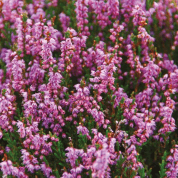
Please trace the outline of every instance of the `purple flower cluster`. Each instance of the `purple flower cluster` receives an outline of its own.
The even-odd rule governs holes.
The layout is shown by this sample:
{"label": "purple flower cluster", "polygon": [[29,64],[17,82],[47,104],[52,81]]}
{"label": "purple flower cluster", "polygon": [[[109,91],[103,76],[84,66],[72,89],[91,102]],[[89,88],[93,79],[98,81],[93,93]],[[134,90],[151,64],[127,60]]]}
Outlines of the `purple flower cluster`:
{"label": "purple flower cluster", "polygon": [[143,176],[150,177],[150,169],[155,167],[155,160],[160,163],[164,152],[168,153],[162,163],[166,163],[155,175],[152,171],[153,177],[159,175],[163,178],[162,169],[167,177],[176,178],[178,174],[177,123],[178,64],[176,60],[178,52],[178,1],[160,0],[156,2],[141,0],[76,0],[72,1],[54,0],[23,0],[0,0],[0,118],[0,176],[6,176],[10,175],[21,178],[32,177],[36,176],[53,178],[58,177],[68,178],[93,177],[99,178],[121,176],[138,178],[143,177],[142,170],[147,171]]}

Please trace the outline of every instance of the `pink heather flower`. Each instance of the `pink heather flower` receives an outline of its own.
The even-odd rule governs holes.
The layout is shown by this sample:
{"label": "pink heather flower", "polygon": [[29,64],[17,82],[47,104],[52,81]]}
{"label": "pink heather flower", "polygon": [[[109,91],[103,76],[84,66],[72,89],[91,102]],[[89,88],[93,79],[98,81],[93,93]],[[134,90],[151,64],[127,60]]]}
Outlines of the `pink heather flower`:
{"label": "pink heather flower", "polygon": [[30,68],[29,75],[29,84],[33,85],[35,88],[37,85],[37,83],[40,84],[43,82],[44,74],[45,74],[45,70],[41,69],[39,64],[38,63],[34,63]]}
{"label": "pink heather flower", "polygon": [[10,70],[12,75],[13,75],[12,86],[16,91],[19,91],[22,87],[23,83],[24,84],[23,75],[22,76],[23,72],[22,72],[24,68],[25,70],[25,64],[24,60],[18,60],[17,54],[12,61],[10,61],[12,62],[8,64],[7,67],[11,67],[8,69]]}
{"label": "pink heather flower", "polygon": [[[78,167],[74,168],[73,167],[70,171],[74,177],[75,176],[78,174],[80,174],[82,171],[84,167],[84,166],[80,164]],[[78,177],[80,175],[77,176]]]}
{"label": "pink heather flower", "polygon": [[83,133],[82,134],[82,135],[86,135],[88,139],[91,139],[91,136],[89,134],[89,130],[84,126],[79,125],[77,128],[77,134]]}
{"label": "pink heather flower", "polygon": [[31,164],[27,164],[26,169],[27,167],[28,171],[31,171],[29,172],[34,173],[34,169],[35,169],[33,165]]}
{"label": "pink heather flower", "polygon": [[32,129],[34,133],[35,131],[35,133],[39,131],[38,124],[38,122],[33,122],[32,125]]}
{"label": "pink heather flower", "polygon": [[[36,11],[36,13],[33,13],[31,17],[31,19],[32,19],[36,22],[40,22],[40,20],[41,16],[44,20],[45,14],[45,13],[43,9],[42,8],[38,8]],[[41,0],[40,2],[41,2],[38,7],[41,7],[39,6],[43,7],[44,3],[43,4]]]}
{"label": "pink heather flower", "polygon": [[35,170],[39,170],[41,167],[39,165],[35,165]]}
{"label": "pink heather flower", "polygon": [[23,55],[24,46],[23,48],[23,22],[21,18],[19,17],[20,18],[16,18],[16,22],[15,25],[17,29],[17,38],[18,50],[21,50]]}
{"label": "pink heather flower", "polygon": [[171,153],[172,154],[168,156],[166,160],[168,163],[166,164],[166,168],[168,168],[168,171],[166,171],[167,177],[177,177],[178,173],[178,152],[177,147],[175,148],[170,150]]}
{"label": "pink heather flower", "polygon": [[80,132],[84,135],[89,133],[88,129],[86,127],[79,125],[77,128],[77,134],[81,133]]}
{"label": "pink heather flower", "polygon": [[155,41],[155,39],[149,35],[144,27],[139,26],[139,28],[138,29],[140,33],[138,33],[140,34],[136,36],[141,39],[144,45],[146,45],[146,44],[148,41],[153,42]]}
{"label": "pink heather flower", "polygon": [[99,111],[95,108],[91,110],[91,114],[95,120],[97,123],[98,121],[99,126],[103,125],[104,123],[104,115],[101,111],[97,112]]}
{"label": "pink heather flower", "polygon": [[107,10],[108,16],[112,16],[110,17],[114,19],[118,17],[119,13],[119,1],[117,0],[108,0],[107,3],[108,10],[107,8]]}
{"label": "pink heather flower", "polygon": [[21,133],[20,134],[20,137],[23,138],[25,137],[26,133],[25,132],[25,128],[22,122],[20,121],[17,122],[17,127],[19,128],[17,132]]}
{"label": "pink heather flower", "polygon": [[59,14],[59,17],[62,24],[63,31],[66,32],[68,27],[69,27],[70,19],[70,17],[69,17],[62,12],[62,13]]}
{"label": "pink heather flower", "polygon": [[61,74],[57,72],[53,73],[54,72],[49,72],[49,77],[50,75],[48,86],[49,88],[55,90],[55,89],[59,89],[61,87],[60,84],[62,78]]}
{"label": "pink heather flower", "polygon": [[52,175],[48,178],[56,178],[56,177]]}
{"label": "pink heather flower", "polygon": [[[58,0],[53,0],[49,2],[48,3],[48,7],[51,6],[56,7],[58,4]],[[51,176],[50,178],[52,178]]]}
{"label": "pink heather flower", "polygon": [[150,81],[153,82],[155,81],[154,77],[155,78],[159,75],[160,71],[160,70],[159,66],[153,63],[153,61],[150,61],[148,65],[143,69],[144,75],[143,75],[145,79],[142,81],[145,83],[149,83]]}
{"label": "pink heather flower", "polygon": [[90,93],[89,89],[86,87],[85,88],[84,86],[83,91],[85,95],[89,95]]}
{"label": "pink heather flower", "polygon": [[119,104],[122,98],[124,98],[124,100],[128,98],[127,94],[123,92],[123,88],[118,88],[118,91],[115,91],[113,95],[113,97],[116,96],[115,98],[115,102],[114,107],[117,107]]}
{"label": "pink heather flower", "polygon": [[52,55],[50,48],[48,44],[48,41],[43,39],[42,41],[41,39],[42,47],[41,55],[44,60],[47,60],[47,57],[53,56]]}
{"label": "pink heather flower", "polygon": [[7,175],[5,176],[10,175],[16,176],[20,178],[21,177],[28,178],[28,176],[23,173],[26,172],[19,169],[21,168],[17,169],[19,168],[13,166],[11,161],[10,160],[6,161],[0,163],[1,169],[3,173],[3,175]]}
{"label": "pink heather flower", "polygon": [[16,167],[11,166],[11,172],[13,176],[17,176],[18,178],[19,173],[19,169]]}
{"label": "pink heather flower", "polygon": [[52,172],[52,170],[49,166],[48,168],[44,162],[41,164],[41,170],[42,170],[44,175],[48,177],[49,177],[51,172]]}
{"label": "pink heather flower", "polygon": [[24,113],[25,117],[29,118],[27,117],[31,116],[33,120],[34,115],[35,116],[36,116],[37,112],[37,105],[35,101],[33,100],[29,100],[25,103],[24,103],[23,107],[24,105]]}
{"label": "pink heather flower", "polygon": [[9,152],[10,150],[10,149],[7,145],[5,148],[6,152]]}
{"label": "pink heather flower", "polygon": [[24,149],[21,150],[22,155],[23,156],[21,156],[23,160],[23,164],[27,165],[28,164],[30,163],[29,155],[31,155]]}
{"label": "pink heather flower", "polygon": [[73,178],[72,174],[65,172],[63,173],[61,178]]}
{"label": "pink heather flower", "polygon": [[11,173],[9,169],[8,165],[6,161],[4,161],[0,163],[1,169],[1,170],[3,173],[3,175],[9,175]]}
{"label": "pink heather flower", "polygon": [[75,167],[75,163],[76,159],[78,159],[79,156],[82,157],[82,154],[85,152],[81,149],[77,149],[69,147],[68,146],[65,150],[69,152],[67,153],[66,154],[67,158],[66,161],[69,162],[70,162],[71,166],[74,167]]}
{"label": "pink heather flower", "polygon": [[88,24],[88,19],[87,21],[88,13],[88,0],[84,0],[82,3],[82,0],[77,0],[75,4],[76,6],[75,13],[76,11],[77,26],[81,28],[81,31],[83,35],[87,35],[87,36],[91,33],[87,30],[89,29],[84,27],[86,26],[84,25]]}
{"label": "pink heather flower", "polygon": [[3,136],[3,134],[0,130],[0,140]]}
{"label": "pink heather flower", "polygon": [[146,20],[145,14],[146,15],[144,10],[138,5],[135,5],[135,6],[132,11],[132,14],[134,18],[133,19],[133,23],[136,27],[137,25],[140,26],[138,25],[142,26],[143,22],[147,21]]}
{"label": "pink heather flower", "polygon": [[39,22],[38,22],[34,24],[32,28],[32,33],[35,38],[38,39],[42,36],[42,32],[44,25],[43,23]]}
{"label": "pink heather flower", "polygon": [[107,169],[109,161],[110,153],[105,149],[100,150],[96,151],[95,155],[96,157],[96,161],[94,162],[92,168],[93,166],[94,172],[92,174],[93,177],[104,177],[106,169]]}

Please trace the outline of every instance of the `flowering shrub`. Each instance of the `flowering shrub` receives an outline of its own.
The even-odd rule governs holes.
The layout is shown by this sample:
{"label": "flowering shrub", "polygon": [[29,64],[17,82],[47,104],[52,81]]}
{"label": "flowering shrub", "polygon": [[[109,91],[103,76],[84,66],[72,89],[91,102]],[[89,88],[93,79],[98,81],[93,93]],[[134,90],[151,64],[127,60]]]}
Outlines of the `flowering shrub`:
{"label": "flowering shrub", "polygon": [[56,0],[0,0],[0,171],[0,177],[11,177],[26,178],[30,177],[67,178],[94,177],[99,178],[116,177],[124,178],[167,177],[174,178],[178,177],[178,140],[177,135],[178,113],[177,109],[178,89],[178,0]]}

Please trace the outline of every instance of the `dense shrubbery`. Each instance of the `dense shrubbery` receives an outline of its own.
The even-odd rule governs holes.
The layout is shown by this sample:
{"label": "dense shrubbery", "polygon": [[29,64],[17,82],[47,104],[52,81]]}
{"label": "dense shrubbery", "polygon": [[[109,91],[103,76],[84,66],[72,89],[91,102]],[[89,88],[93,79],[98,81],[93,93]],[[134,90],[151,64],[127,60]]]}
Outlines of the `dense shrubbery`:
{"label": "dense shrubbery", "polygon": [[0,161],[0,177],[17,177],[21,178],[30,177],[38,178],[45,177],[79,178],[92,177],[102,178],[107,177],[129,178],[162,177],[176,178],[178,173],[178,147],[177,128],[178,120],[177,116],[178,70],[178,0],[62,0],[0,0]]}

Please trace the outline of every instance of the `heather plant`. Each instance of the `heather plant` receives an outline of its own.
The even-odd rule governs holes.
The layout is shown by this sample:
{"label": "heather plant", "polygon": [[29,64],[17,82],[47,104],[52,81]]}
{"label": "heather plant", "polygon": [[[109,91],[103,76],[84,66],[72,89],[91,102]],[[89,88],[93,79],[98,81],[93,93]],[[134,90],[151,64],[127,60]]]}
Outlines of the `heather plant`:
{"label": "heather plant", "polygon": [[178,72],[178,0],[172,0],[58,0],[0,0],[0,177],[15,177],[24,178],[29,177],[70,178],[91,177],[95,178],[114,177],[123,178],[168,177],[173,178],[178,176],[178,155],[177,122]]}

